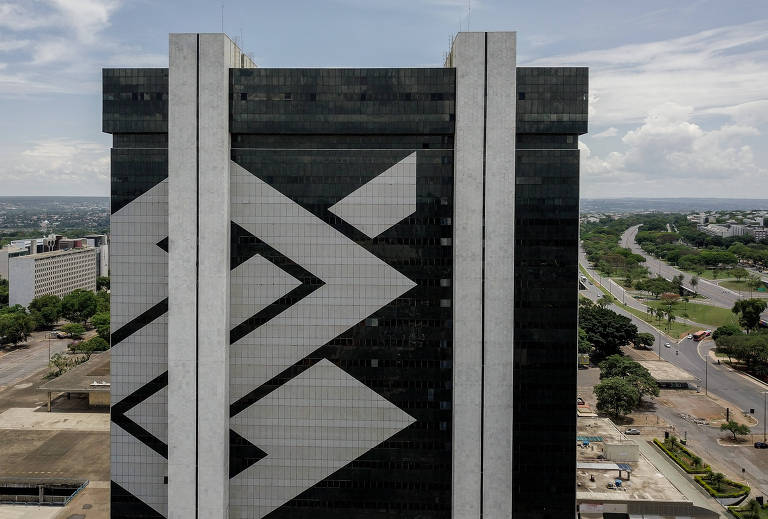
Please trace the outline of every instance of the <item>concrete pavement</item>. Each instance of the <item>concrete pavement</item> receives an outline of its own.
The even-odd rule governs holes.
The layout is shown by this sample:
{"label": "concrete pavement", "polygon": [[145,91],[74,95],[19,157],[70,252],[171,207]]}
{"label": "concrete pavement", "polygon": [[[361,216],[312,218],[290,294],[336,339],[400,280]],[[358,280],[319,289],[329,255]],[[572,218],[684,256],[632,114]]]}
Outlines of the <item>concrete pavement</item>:
{"label": "concrete pavement", "polygon": [[662,474],[689,500],[695,505],[715,511],[724,519],[729,519],[730,517],[722,506],[714,499],[703,493],[696,487],[698,485],[681,472],[673,461],[661,453],[645,441],[641,439],[635,441],[639,446],[641,452],[657,469]]}

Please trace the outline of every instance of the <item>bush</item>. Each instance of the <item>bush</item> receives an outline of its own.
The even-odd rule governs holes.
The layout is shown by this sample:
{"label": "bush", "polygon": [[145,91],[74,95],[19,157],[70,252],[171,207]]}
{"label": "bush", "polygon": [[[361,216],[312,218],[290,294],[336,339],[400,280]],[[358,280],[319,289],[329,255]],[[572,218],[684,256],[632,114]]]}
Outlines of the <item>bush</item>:
{"label": "bush", "polygon": [[71,337],[75,339],[82,337],[86,330],[81,324],[75,323],[69,323],[61,327],[61,330],[66,333]]}
{"label": "bush", "polygon": [[709,475],[696,475],[694,478],[698,484],[702,486],[712,497],[719,498],[733,498],[748,495],[751,490],[749,486],[726,479],[722,479],[722,486],[731,487],[731,491],[719,491],[709,485]]}
{"label": "bush", "polygon": [[70,345],[70,349],[74,352],[78,352],[88,354],[95,352],[100,352],[108,350],[110,346],[105,340],[97,336],[88,340]]}
{"label": "bush", "polygon": [[683,453],[695,462],[695,460],[699,460],[700,466],[696,467],[691,465],[664,443],[656,439],[653,440],[656,445],[660,448],[682,468],[689,474],[705,474],[711,471],[709,465],[703,464],[700,457],[695,454],[678,443],[676,438],[672,437],[673,441],[669,442],[675,446],[671,448],[677,450]]}

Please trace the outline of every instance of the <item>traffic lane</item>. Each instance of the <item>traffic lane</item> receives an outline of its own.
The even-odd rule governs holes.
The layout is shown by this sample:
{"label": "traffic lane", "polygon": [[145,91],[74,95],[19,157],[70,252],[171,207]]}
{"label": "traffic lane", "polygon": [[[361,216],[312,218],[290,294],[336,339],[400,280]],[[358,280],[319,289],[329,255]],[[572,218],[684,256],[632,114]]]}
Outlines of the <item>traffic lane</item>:
{"label": "traffic lane", "polygon": [[[644,252],[636,242],[635,239],[637,232],[639,226],[634,226],[627,230],[622,236],[622,246],[629,249],[633,252],[641,255],[646,258],[646,267],[648,267],[650,272],[654,272],[668,279],[681,274],[684,276],[684,283],[689,289],[694,290],[690,283],[691,275],[671,266],[660,260]],[[696,288],[696,292],[708,298],[715,306],[719,306],[725,308],[732,308],[735,302],[742,298],[742,294],[720,286],[709,281],[701,277]],[[768,309],[762,315],[763,318],[768,318]]]}
{"label": "traffic lane", "polygon": [[714,347],[714,343],[710,341],[697,342],[686,339],[675,345],[679,351],[677,355],[673,353],[662,357],[700,380],[701,390],[709,392],[732,403],[742,410],[757,409],[762,408],[763,403],[762,388],[758,385],[748,380],[723,364],[718,364],[712,361],[705,361],[709,350]]}

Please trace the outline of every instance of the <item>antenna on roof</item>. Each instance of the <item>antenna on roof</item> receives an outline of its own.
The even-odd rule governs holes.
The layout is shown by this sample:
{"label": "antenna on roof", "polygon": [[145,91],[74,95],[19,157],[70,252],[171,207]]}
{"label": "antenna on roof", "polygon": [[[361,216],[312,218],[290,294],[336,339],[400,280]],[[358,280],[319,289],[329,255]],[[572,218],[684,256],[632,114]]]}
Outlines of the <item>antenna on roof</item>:
{"label": "antenna on roof", "polygon": [[221,32],[224,33],[224,2],[222,2],[221,7]]}
{"label": "antenna on roof", "polygon": [[471,6],[471,0],[467,0],[467,5],[468,9],[467,14],[467,32],[471,31],[470,30],[470,26]]}

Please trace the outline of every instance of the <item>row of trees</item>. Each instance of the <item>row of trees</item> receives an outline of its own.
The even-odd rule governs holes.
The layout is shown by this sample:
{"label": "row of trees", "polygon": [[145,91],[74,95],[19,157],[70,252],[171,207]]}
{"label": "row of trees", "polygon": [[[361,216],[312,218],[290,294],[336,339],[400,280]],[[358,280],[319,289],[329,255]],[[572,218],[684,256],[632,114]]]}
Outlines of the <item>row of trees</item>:
{"label": "row of trees", "polygon": [[640,341],[637,327],[633,324],[629,318],[618,314],[609,309],[595,304],[585,298],[579,301],[579,342],[581,350],[583,344],[588,344],[591,348],[589,352],[593,361],[598,361],[610,356],[621,353],[621,347],[631,343],[635,344]]}
{"label": "row of trees", "polygon": [[89,321],[96,329],[101,338],[108,341],[110,332],[110,303],[109,294],[104,291],[94,292],[83,290],[76,290],[62,298],[52,295],[45,295],[35,298],[27,308],[17,304],[11,307],[0,308],[0,342],[10,344],[17,344],[26,340],[32,331],[50,329],[62,318],[67,320],[83,329]]}

